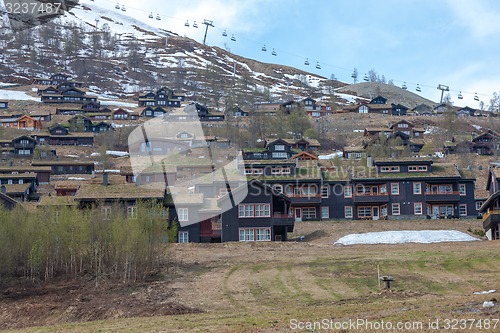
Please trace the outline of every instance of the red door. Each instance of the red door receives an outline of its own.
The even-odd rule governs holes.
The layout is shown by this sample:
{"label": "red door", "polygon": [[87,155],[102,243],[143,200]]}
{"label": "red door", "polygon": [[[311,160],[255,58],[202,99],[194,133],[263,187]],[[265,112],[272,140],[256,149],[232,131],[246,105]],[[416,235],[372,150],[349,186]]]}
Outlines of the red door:
{"label": "red door", "polygon": [[296,221],[301,221],[301,208],[295,208],[295,217]]}

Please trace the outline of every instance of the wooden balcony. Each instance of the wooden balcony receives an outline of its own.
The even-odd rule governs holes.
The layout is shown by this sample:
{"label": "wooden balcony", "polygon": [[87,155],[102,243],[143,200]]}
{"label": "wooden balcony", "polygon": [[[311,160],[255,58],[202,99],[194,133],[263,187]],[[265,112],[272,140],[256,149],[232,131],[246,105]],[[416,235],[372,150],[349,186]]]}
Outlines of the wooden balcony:
{"label": "wooden balcony", "polygon": [[388,193],[373,193],[369,192],[371,193],[353,193],[353,199],[355,203],[387,203],[388,201]]}
{"label": "wooden balcony", "polygon": [[275,225],[293,225],[294,223],[294,218],[288,214],[284,214],[276,213],[272,215],[272,224]]}
{"label": "wooden balcony", "polygon": [[500,210],[489,210],[483,214],[482,219],[483,223],[483,227],[486,229],[490,229],[496,225],[500,223]]}
{"label": "wooden balcony", "polygon": [[286,194],[288,197],[292,199],[292,204],[295,203],[310,203],[317,204],[321,203],[321,194]]}
{"label": "wooden balcony", "polygon": [[434,192],[428,191],[430,192],[425,192],[425,200],[429,202],[456,202],[460,201],[460,193],[457,191],[438,191]]}

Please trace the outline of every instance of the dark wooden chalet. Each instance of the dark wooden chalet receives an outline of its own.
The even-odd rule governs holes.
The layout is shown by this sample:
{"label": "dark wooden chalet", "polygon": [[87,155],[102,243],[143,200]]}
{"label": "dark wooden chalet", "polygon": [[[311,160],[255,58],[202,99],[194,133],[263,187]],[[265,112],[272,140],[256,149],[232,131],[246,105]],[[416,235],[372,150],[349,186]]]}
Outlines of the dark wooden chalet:
{"label": "dark wooden chalet", "polygon": [[64,84],[66,85],[70,85],[72,87],[83,87],[84,84],[81,82],[71,80],[71,76],[67,75],[63,73],[58,73],[53,75],[48,78],[35,78],[32,80],[32,84],[37,85],[48,85],[48,86],[52,85],[56,86]]}
{"label": "dark wooden chalet", "polygon": [[132,111],[126,110],[122,108],[117,108],[111,112],[111,119],[116,120],[135,120],[139,119],[139,114],[136,113]]}
{"label": "dark wooden chalet", "polygon": [[169,112],[162,107],[158,106],[156,107],[148,106],[141,112],[141,116],[144,117],[148,117],[150,118],[163,116]]}
{"label": "dark wooden chalet", "polygon": [[437,105],[436,104],[433,108],[433,111],[434,113],[439,115],[445,113],[449,106],[445,103],[441,103]]}
{"label": "dark wooden chalet", "polygon": [[38,179],[36,173],[31,172],[29,173],[0,173],[0,185],[23,185],[28,184],[31,192],[35,192],[39,184]]}
{"label": "dark wooden chalet", "polygon": [[473,138],[472,141],[474,144],[473,148],[472,148],[474,152],[480,155],[492,155],[494,152],[499,150],[500,142],[500,135],[492,130],[488,130]]}
{"label": "dark wooden chalet", "polygon": [[139,106],[143,106],[145,107],[149,106],[154,107],[158,106],[181,107],[181,102],[185,100],[185,95],[181,93],[177,93],[170,89],[166,87],[162,87],[156,91],[151,91],[139,96],[138,103]]}
{"label": "dark wooden chalet", "polygon": [[[103,220],[110,220],[116,212],[112,209],[120,209],[122,213],[128,217],[137,218],[137,205],[142,201],[153,201],[159,204],[163,204],[165,199],[165,190],[152,187],[140,186],[136,186],[135,184],[116,182],[105,172],[101,177],[94,180],[99,182],[81,184],[76,193],[74,198],[78,206],[83,209],[94,207],[100,208]],[[164,214],[167,221],[167,212],[165,208]]]}
{"label": "dark wooden chalet", "polygon": [[378,104],[383,105],[387,104],[387,98],[384,97],[380,95],[378,95],[378,96],[372,99],[369,103],[370,104]]}
{"label": "dark wooden chalet", "polygon": [[1,191],[5,190],[5,192],[4,193],[10,197],[18,202],[25,202],[29,201],[30,197],[34,191],[32,187],[31,183],[23,183],[25,184],[21,184],[1,185]]}
{"label": "dark wooden chalet", "polygon": [[37,91],[41,98],[42,103],[74,103],[83,104],[91,102],[97,102],[97,97],[88,96],[85,91],[75,87],[66,87],[64,84],[60,89],[51,87]]}
{"label": "dark wooden chalet", "polygon": [[14,157],[33,157],[34,151],[36,145],[36,141],[33,137],[27,136],[21,136],[12,140],[13,154]]}
{"label": "dark wooden chalet", "polygon": [[392,103],[391,105],[392,109],[392,115],[395,116],[406,116],[409,108],[405,106],[400,104],[396,104]]}
{"label": "dark wooden chalet", "polygon": [[35,174],[39,184],[47,184],[50,180],[51,168],[47,166],[34,166],[14,165],[12,166],[6,166],[0,167],[0,174]]}
{"label": "dark wooden chalet", "polygon": [[91,114],[105,115],[110,116],[112,111],[107,107],[101,107],[100,102],[94,101],[96,102],[89,102],[85,103],[80,107],[58,108],[56,108],[56,114],[61,115],[83,115],[87,116]]}
{"label": "dark wooden chalet", "polygon": [[61,161],[63,160],[55,161],[35,161],[36,160],[32,161],[32,167],[50,167],[51,171],[51,175],[81,174],[94,174],[95,170],[94,162],[86,162],[70,160]]}
{"label": "dark wooden chalet", "polygon": [[[218,199],[218,205],[222,208],[221,221],[221,242],[236,241],[286,241],[288,238],[288,233],[293,232],[294,226],[294,220],[291,215],[290,206],[290,198],[274,190],[269,186],[257,180],[250,180],[247,185],[241,186]],[[232,203],[242,192],[247,193],[244,198],[239,204],[233,206]]]}
{"label": "dark wooden chalet", "polygon": [[54,134],[46,133],[48,134],[40,133],[42,134],[33,135],[39,145],[47,144],[50,145],[73,146],[93,146],[95,133],[69,133],[69,131],[65,133],[64,129],[69,130],[63,126],[58,127],[54,129],[54,132],[59,132],[62,134]]}
{"label": "dark wooden chalet", "polygon": [[411,110],[413,114],[419,115],[430,116],[434,115],[433,108],[430,106],[426,104],[423,103],[416,106]]}
{"label": "dark wooden chalet", "polygon": [[77,132],[90,132],[99,133],[108,131],[113,129],[111,124],[101,121],[97,121],[95,122],[88,118],[80,115],[78,115],[68,120],[70,129]]}
{"label": "dark wooden chalet", "polygon": [[497,163],[492,163],[489,168],[486,189],[489,195],[489,196],[479,209],[479,214],[482,214],[483,227],[485,231],[487,238],[491,240],[500,240],[500,226],[499,228],[500,220],[500,165]]}
{"label": "dark wooden chalet", "polygon": [[227,111],[228,114],[233,117],[245,117],[249,116],[249,112],[247,111],[245,111],[239,107],[240,106],[235,105]]}
{"label": "dark wooden chalet", "polygon": [[456,111],[457,116],[463,117],[464,116],[475,116],[476,111],[477,110],[467,106],[466,107],[460,108]]}
{"label": "dark wooden chalet", "polygon": [[277,159],[275,160],[283,159],[287,160],[296,153],[292,148],[292,145],[284,139],[277,139],[267,143],[265,148],[251,148],[243,150],[243,158],[250,160],[258,160]]}

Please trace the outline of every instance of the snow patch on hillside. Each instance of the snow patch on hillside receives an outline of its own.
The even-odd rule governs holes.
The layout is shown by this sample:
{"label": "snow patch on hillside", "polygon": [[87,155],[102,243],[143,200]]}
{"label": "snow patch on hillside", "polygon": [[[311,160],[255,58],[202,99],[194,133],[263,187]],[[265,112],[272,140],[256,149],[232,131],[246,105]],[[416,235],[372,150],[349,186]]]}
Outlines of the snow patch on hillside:
{"label": "snow patch on hillside", "polygon": [[427,244],[431,243],[450,242],[477,241],[478,239],[469,235],[456,230],[421,230],[419,231],[410,230],[406,231],[395,231],[373,232],[358,234],[352,234],[342,237],[333,244],[336,245],[346,245],[369,244],[393,244],[416,243],[420,243]]}
{"label": "snow patch on hillside", "polygon": [[24,92],[20,91],[2,90],[0,90],[0,99],[5,100],[16,100],[18,101],[22,100],[26,101],[27,100],[40,102],[40,98],[37,98],[29,95]]}

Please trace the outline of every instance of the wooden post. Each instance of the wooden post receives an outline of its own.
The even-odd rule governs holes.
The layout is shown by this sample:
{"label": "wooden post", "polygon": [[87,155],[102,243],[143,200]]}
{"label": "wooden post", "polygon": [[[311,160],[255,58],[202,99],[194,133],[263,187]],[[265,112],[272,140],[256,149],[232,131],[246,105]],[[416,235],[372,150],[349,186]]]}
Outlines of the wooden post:
{"label": "wooden post", "polygon": [[377,272],[378,276],[377,278],[378,282],[378,286],[379,290],[381,289],[380,280],[380,266],[378,263],[377,268]]}

